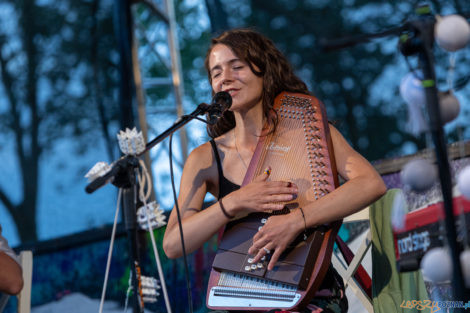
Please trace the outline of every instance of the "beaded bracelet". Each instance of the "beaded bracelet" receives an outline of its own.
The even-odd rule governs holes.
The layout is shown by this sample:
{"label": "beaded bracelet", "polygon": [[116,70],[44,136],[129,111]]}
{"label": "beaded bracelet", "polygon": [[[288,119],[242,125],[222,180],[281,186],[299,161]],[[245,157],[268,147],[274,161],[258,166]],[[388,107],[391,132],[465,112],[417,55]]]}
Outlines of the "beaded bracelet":
{"label": "beaded bracelet", "polygon": [[232,219],[235,217],[227,213],[226,209],[225,208],[222,203],[222,199],[221,199],[218,201],[222,212],[228,219]]}
{"label": "beaded bracelet", "polygon": [[299,208],[301,213],[304,221],[304,238],[303,236],[304,242],[307,238],[307,228],[305,216],[302,208],[300,206]]}

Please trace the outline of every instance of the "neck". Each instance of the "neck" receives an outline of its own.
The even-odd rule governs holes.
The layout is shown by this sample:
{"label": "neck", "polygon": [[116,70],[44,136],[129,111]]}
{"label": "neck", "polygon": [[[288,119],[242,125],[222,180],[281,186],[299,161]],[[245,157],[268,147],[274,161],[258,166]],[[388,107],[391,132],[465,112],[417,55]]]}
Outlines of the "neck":
{"label": "neck", "polygon": [[262,105],[258,105],[245,112],[234,112],[236,122],[236,126],[234,130],[237,139],[237,143],[240,147],[248,149],[254,151],[255,148],[262,130],[265,119],[263,113]]}

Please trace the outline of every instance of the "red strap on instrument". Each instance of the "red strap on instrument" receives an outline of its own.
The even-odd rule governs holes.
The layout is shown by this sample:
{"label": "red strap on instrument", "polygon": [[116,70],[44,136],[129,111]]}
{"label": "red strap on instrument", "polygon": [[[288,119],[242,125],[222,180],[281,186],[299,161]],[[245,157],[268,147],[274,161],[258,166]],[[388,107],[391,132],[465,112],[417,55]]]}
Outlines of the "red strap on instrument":
{"label": "red strap on instrument", "polygon": [[[354,276],[354,277],[357,282],[370,298],[372,299],[372,283],[371,279],[369,275],[362,265],[359,265]],[[354,254],[345,242],[341,239],[339,235],[336,238],[336,242],[347,264],[349,265],[354,257]]]}

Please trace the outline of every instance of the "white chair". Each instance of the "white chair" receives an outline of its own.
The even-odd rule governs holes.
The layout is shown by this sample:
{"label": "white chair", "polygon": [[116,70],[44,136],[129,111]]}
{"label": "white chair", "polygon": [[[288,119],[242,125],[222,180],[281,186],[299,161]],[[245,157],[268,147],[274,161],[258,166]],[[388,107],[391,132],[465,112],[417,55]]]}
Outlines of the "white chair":
{"label": "white chair", "polygon": [[32,285],[33,263],[33,256],[32,251],[26,250],[20,253],[19,258],[23,273],[23,279],[24,283],[22,291],[17,295],[18,300],[17,311],[19,313],[30,313],[31,309],[31,293]]}
{"label": "white chair", "polygon": [[[333,253],[332,259],[332,263],[334,267],[344,280],[345,288],[349,288],[360,301],[366,310],[371,313],[374,313],[372,300],[367,293],[357,281],[354,277],[360,265],[370,248],[372,243],[371,238],[370,227],[364,236],[360,245],[351,261],[348,264],[339,251]],[[369,221],[369,207],[368,207],[344,219],[342,223],[348,223],[362,221]]]}

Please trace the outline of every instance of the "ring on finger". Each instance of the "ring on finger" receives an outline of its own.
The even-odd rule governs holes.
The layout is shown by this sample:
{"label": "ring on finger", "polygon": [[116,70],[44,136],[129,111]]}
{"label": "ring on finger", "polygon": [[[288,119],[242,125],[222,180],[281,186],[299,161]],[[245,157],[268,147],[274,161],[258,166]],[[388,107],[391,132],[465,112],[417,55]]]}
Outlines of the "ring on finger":
{"label": "ring on finger", "polygon": [[263,250],[267,253],[265,254],[269,254],[272,252],[270,250],[265,247],[263,247]]}

